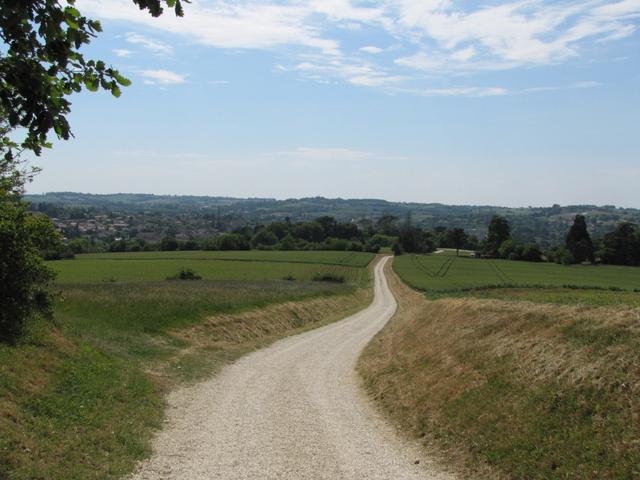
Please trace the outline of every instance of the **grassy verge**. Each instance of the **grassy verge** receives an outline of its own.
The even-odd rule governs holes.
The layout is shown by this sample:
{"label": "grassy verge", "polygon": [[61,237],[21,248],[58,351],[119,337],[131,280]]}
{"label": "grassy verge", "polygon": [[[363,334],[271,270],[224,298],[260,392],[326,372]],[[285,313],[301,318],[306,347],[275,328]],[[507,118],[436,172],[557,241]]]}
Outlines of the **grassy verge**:
{"label": "grassy verge", "polygon": [[565,479],[640,478],[640,369],[640,309],[627,306],[604,307],[459,298],[429,301],[394,278],[392,282],[400,307],[397,315],[366,349],[358,365],[368,389],[383,408],[406,432],[422,440],[428,448],[443,452],[449,462],[457,463],[466,478]]}
{"label": "grassy verge", "polygon": [[164,405],[163,394],[177,385],[207,377],[225,364],[254,349],[286,336],[336,320],[366,305],[371,299],[370,289],[365,287],[366,269],[358,283],[341,284],[307,281],[264,280],[232,281],[160,281],[70,284],[61,285],[62,295],[54,323],[34,322],[19,346],[0,345],[0,479],[106,479],[119,478],[131,471],[137,461],[149,454],[150,437],[161,424]]}
{"label": "grassy verge", "polygon": [[607,306],[619,306],[640,307],[640,292],[590,289],[560,288],[539,287],[535,288],[512,287],[514,288],[479,288],[466,291],[454,291],[450,292],[434,291],[425,292],[426,297],[433,300],[445,298],[463,298],[470,297],[484,299],[494,299],[508,301],[525,301],[539,303],[550,303],[562,305]]}

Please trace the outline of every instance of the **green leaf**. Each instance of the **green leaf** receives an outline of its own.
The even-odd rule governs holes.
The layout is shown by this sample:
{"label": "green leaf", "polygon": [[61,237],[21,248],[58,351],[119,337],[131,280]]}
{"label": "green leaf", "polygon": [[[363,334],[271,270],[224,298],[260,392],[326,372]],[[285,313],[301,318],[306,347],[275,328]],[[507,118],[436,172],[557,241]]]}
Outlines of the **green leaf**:
{"label": "green leaf", "polygon": [[75,8],[73,7],[66,7],[65,10],[65,14],[70,16],[74,18],[77,18],[81,16],[80,12]]}
{"label": "green leaf", "polygon": [[113,76],[118,83],[123,86],[126,87],[130,86],[132,82],[127,78],[123,76],[118,72],[114,70],[113,75]]}
{"label": "green leaf", "polygon": [[89,77],[85,78],[85,82],[84,82],[88,90],[92,92],[96,92],[99,88],[99,81],[97,77],[90,76],[92,77]]}

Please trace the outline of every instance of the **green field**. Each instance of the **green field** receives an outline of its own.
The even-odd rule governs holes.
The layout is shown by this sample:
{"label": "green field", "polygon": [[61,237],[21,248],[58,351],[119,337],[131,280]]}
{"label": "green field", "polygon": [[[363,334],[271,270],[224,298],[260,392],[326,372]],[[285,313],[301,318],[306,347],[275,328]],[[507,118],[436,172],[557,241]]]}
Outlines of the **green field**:
{"label": "green field", "polygon": [[296,263],[309,263],[363,267],[367,266],[375,256],[371,253],[362,252],[318,251],[283,251],[252,250],[248,251],[187,251],[165,252],[139,252],[117,253],[87,254],[78,256],[79,259],[102,259],[125,260],[130,259],[143,260],[176,259],[244,261],[254,261]]}
{"label": "green field", "polygon": [[279,280],[292,277],[296,280],[312,280],[316,275],[331,274],[344,277],[347,282],[361,285],[365,283],[368,277],[366,267],[374,257],[374,254],[358,252],[286,252],[272,251],[212,252],[153,252],[98,254],[80,255],[74,260],[48,262],[49,266],[57,272],[59,284],[71,283],[131,282],[164,280],[168,277],[175,274],[182,268],[188,268],[195,271],[206,280],[238,280],[243,281],[266,280]]}
{"label": "green field", "polygon": [[[74,260],[47,262],[58,274],[58,294],[53,322],[41,320],[30,322],[25,336],[18,346],[0,345],[0,478],[14,480],[45,478],[53,480],[82,479],[116,479],[127,475],[139,460],[149,453],[149,442],[154,429],[160,426],[164,409],[163,392],[181,383],[197,380],[252,349],[292,333],[338,319],[354,309],[362,308],[369,300],[370,275],[368,266],[375,255],[350,252],[165,252],[83,255]],[[306,312],[297,307],[289,316],[265,317],[260,327],[234,322],[224,325],[224,335],[203,326],[211,317],[302,300],[324,301],[325,308]],[[184,268],[193,269],[203,280],[166,280]],[[313,281],[325,275],[332,279],[343,277],[345,281]]]}
{"label": "green field", "polygon": [[476,289],[506,287],[549,288],[567,288],[620,289],[632,292],[640,287],[640,268],[596,265],[579,265],[567,266],[548,263],[537,263],[501,260],[478,259],[461,257],[445,254],[432,254],[430,255],[404,255],[394,259],[394,270],[407,284],[416,289],[431,292],[450,292]]}

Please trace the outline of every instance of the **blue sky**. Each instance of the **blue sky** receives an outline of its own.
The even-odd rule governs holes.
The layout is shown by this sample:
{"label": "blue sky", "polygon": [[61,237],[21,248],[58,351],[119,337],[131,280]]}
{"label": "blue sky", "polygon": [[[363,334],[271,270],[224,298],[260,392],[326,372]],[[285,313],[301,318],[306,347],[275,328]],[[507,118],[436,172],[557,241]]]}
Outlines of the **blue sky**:
{"label": "blue sky", "polygon": [[76,139],[58,143],[37,162],[45,169],[29,188],[30,192],[69,190],[97,193],[132,192],[286,198],[317,195],[348,198],[383,198],[391,200],[515,206],[590,203],[640,207],[640,0],[489,1],[411,0],[363,1],[350,0],[192,1],[181,20],[168,13],[156,20],[137,10],[130,0],[77,0],[80,11],[103,22],[104,31],[87,50],[87,55],[107,60],[135,82],[117,100],[104,93],[75,95],[70,119]]}

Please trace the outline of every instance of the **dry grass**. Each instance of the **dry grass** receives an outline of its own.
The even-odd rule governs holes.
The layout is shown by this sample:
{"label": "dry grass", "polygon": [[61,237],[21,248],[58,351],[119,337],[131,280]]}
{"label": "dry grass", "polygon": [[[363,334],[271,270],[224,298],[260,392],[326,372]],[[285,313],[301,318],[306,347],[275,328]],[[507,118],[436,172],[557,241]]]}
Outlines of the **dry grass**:
{"label": "dry grass", "polygon": [[409,289],[390,273],[392,286],[399,300],[399,313],[367,348],[360,362],[360,370],[372,395],[403,429],[420,438],[433,450],[434,446],[462,469],[464,477],[547,479],[556,478],[640,478],[640,308],[568,306],[464,298],[426,301],[423,296]]}
{"label": "dry grass", "polygon": [[177,383],[197,381],[210,375],[225,364],[244,354],[287,336],[294,335],[339,320],[362,309],[372,301],[372,289],[358,289],[351,293],[337,296],[323,297],[300,301],[292,301],[234,314],[221,314],[213,316],[193,326],[168,332],[173,340],[172,344],[177,345],[172,356],[159,362],[150,362],[147,366],[147,371],[151,374],[166,388],[171,388]]}

